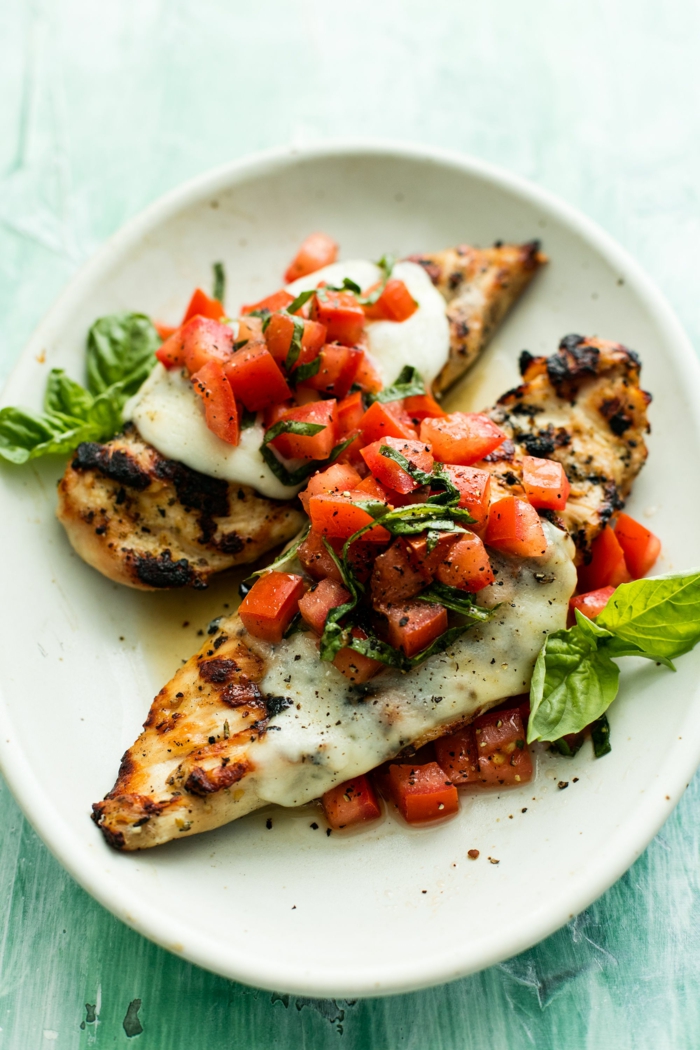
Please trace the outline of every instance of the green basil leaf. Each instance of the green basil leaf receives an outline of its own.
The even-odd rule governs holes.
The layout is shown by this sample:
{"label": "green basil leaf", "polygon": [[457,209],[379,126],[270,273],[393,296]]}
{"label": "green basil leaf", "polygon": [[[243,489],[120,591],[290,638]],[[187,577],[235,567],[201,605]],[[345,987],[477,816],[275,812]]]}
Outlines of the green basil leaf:
{"label": "green basil leaf", "polygon": [[380,445],[379,454],[385,458],[391,459],[395,462],[414,480],[420,485],[430,484],[433,479],[432,473],[427,473],[423,471],[410,462],[401,452],[387,445]]}
{"label": "green basil leaf", "polygon": [[431,657],[447,649],[474,624],[468,623],[450,628],[441,635],[428,647],[411,658],[407,658],[401,651],[372,636],[363,639],[351,636],[346,643],[349,648],[389,666],[408,671],[418,666]]}
{"label": "green basil leaf", "polygon": [[312,460],[291,471],[276,457],[271,449],[264,443],[259,450],[265,462],[282,484],[291,487],[299,487],[315,472],[321,470],[335,462],[336,460],[354,439],[350,437],[334,447],[329,457],[324,460]]}
{"label": "green basil leaf", "polygon": [[419,372],[413,366],[407,365],[401,371],[394,383],[390,386],[385,388],[373,396],[372,400],[382,403],[400,400],[406,397],[425,394],[426,390],[424,382]]}
{"label": "green basil leaf", "polygon": [[293,316],[293,332],[289,350],[285,362],[285,368],[287,373],[291,373],[302,351],[302,341],[304,333],[304,324],[302,319]]}
{"label": "green basil leaf", "polygon": [[226,276],[223,262],[214,262],[212,267],[213,271],[213,298],[223,303],[225,297],[226,281]]}
{"label": "green basil leaf", "polygon": [[610,736],[610,728],[607,716],[604,714],[590,725],[595,758],[600,758],[611,751]]}
{"label": "green basil leaf", "polygon": [[87,362],[88,390],[96,396],[119,383],[119,395],[123,403],[137,390],[150,373],[156,362],[154,354],[161,341],[155,328],[147,316],[136,313],[119,313],[100,318],[93,325],[88,333],[87,346]]}
{"label": "green basil leaf", "polygon": [[271,311],[265,307],[258,310],[249,311],[246,316],[251,316],[256,317],[262,320],[262,331],[265,332],[270,322],[272,315]]}
{"label": "green basil leaf", "polygon": [[57,413],[79,419],[85,419],[94,402],[94,398],[86,389],[66,375],[63,369],[53,369],[49,372],[44,400],[44,411],[48,414]]}
{"label": "green basil leaf", "polygon": [[240,431],[245,430],[255,425],[258,413],[249,410],[243,407],[239,422]]}
{"label": "green basil leaf", "polygon": [[293,314],[297,313],[316,293],[316,289],[311,289],[300,293],[285,309],[286,313]]}
{"label": "green basil leaf", "polygon": [[266,445],[282,434],[287,433],[303,436],[312,436],[327,428],[325,424],[316,424],[293,420],[281,420],[266,431],[265,434],[263,444]]}
{"label": "green basil leaf", "polygon": [[453,611],[471,618],[473,622],[485,622],[491,619],[494,615],[498,606],[488,609],[475,604],[474,594],[443,584],[438,581],[434,581],[416,597],[420,600],[440,604]]}
{"label": "green basil leaf", "polygon": [[647,654],[673,659],[691,650],[700,640],[700,571],[689,572],[635,581],[618,587],[605,608],[596,619],[597,625],[614,633],[616,638],[636,644]]}
{"label": "green basil leaf", "polygon": [[308,363],[297,366],[292,375],[294,385],[315,376],[319,371],[321,363],[320,353],[318,356]]}
{"label": "green basil leaf", "polygon": [[598,648],[597,640],[577,625],[568,630],[560,630],[549,635],[538,657],[533,674],[530,695],[531,711],[528,726],[528,743],[538,739],[554,741],[563,736],[578,732],[603,714],[618,693],[619,670],[604,648]]}
{"label": "green basil leaf", "polygon": [[93,425],[82,420],[52,414],[40,415],[14,407],[7,407],[0,410],[0,457],[18,466],[42,455],[64,453],[71,451],[82,441],[96,439]]}

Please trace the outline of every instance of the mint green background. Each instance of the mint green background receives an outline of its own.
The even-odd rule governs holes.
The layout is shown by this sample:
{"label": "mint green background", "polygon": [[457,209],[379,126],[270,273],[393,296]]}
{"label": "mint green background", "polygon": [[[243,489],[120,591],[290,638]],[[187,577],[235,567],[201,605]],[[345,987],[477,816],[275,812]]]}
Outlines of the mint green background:
{"label": "mint green background", "polygon": [[[603,225],[631,251],[661,285],[695,341],[700,334],[697,308],[700,162],[700,7],[691,0],[529,0],[359,0],[344,4],[310,0],[1,0],[0,5],[0,379],[6,375],[33,327],[78,266],[112,231],[162,192],[211,166],[281,142],[307,143],[338,135],[388,136],[463,150],[505,166],[561,195]],[[6,788],[0,789],[0,1048],[138,1047],[249,1050],[273,1047],[428,1050],[641,1050],[700,1047],[700,896],[698,856],[700,785],[696,779],[660,834],[633,868],[601,900],[551,938],[515,959],[449,986],[397,998],[353,1003],[287,998],[235,985],[170,956],[114,920],[65,874],[24,821]],[[128,1038],[122,1023],[134,999],[140,999],[141,1034]],[[86,1024],[85,1003],[98,1004],[97,1020]],[[420,951],[407,930],[407,950]]]}

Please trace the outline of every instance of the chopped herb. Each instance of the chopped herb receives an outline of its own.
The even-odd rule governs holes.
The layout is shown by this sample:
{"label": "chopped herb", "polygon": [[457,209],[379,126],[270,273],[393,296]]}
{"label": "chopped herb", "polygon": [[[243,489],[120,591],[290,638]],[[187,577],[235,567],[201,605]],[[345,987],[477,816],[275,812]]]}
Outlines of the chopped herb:
{"label": "chopped herb", "polygon": [[416,597],[422,600],[439,604],[464,616],[470,617],[474,623],[479,622],[485,622],[492,618],[498,606],[488,609],[475,604],[474,595],[463,590],[443,584],[438,581],[435,581]]}
{"label": "chopped herb", "polygon": [[302,351],[302,341],[304,333],[304,323],[302,319],[293,316],[293,332],[289,350],[285,362],[285,368],[288,374],[291,373]]}
{"label": "chopped herb", "polygon": [[400,400],[409,396],[424,395],[426,391],[424,382],[419,372],[413,366],[405,365],[394,383],[390,386],[385,388],[373,396],[372,400],[382,403]]}
{"label": "chopped herb", "polygon": [[242,339],[242,340],[234,342],[232,350],[235,351],[239,350],[246,345],[250,341],[247,339]]}
{"label": "chopped herb", "polygon": [[602,757],[611,751],[610,736],[610,727],[607,715],[603,714],[600,718],[596,719],[591,725],[591,735],[595,757],[598,758]]}
{"label": "chopped herb", "polygon": [[297,313],[316,293],[316,289],[303,291],[285,308],[285,312],[292,314]]}
{"label": "chopped herb", "polygon": [[245,430],[255,425],[258,413],[250,411],[244,407],[242,410],[239,422],[239,426],[240,430]]}
{"label": "chopped herb", "polygon": [[420,485],[431,484],[433,477],[432,473],[426,473],[412,463],[399,451],[389,446],[381,445],[379,450],[379,454],[394,461],[415,481]]}
{"label": "chopped herb", "polygon": [[320,354],[311,361],[300,365],[294,371],[291,378],[294,385],[295,385],[314,376],[320,371],[321,359]]}
{"label": "chopped herb", "polygon": [[213,272],[214,276],[213,289],[213,298],[223,303],[225,297],[226,279],[224,264],[221,261],[213,263]]}

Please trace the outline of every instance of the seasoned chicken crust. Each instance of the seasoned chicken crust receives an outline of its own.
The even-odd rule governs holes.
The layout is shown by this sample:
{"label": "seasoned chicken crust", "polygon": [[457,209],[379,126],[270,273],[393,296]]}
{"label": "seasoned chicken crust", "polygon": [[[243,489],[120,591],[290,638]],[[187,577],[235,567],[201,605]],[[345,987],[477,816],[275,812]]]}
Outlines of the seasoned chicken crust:
{"label": "seasoned chicken crust", "polygon": [[[141,736],[124,755],[116,784],[106,798],[93,806],[93,817],[110,845],[123,850],[141,849],[216,827],[246,814],[260,805],[255,788],[255,745],[270,729],[270,719],[284,717],[274,696],[265,696],[259,686],[266,674],[265,647],[249,637],[236,615],[214,624],[214,632],[155,698]],[[577,544],[576,560],[584,560],[591,543],[616,508],[620,507],[646,457],[647,407],[651,397],[639,388],[640,363],[635,353],[617,343],[568,335],[552,357],[522,357],[523,384],[503,396],[489,414],[511,435],[508,441],[482,463],[492,474],[494,500],[507,493],[522,494],[520,480],[523,455],[556,458],[563,463],[573,485],[566,510],[554,523],[568,528]],[[460,718],[452,725],[437,723],[435,729],[412,741],[417,746],[464,723]]]}

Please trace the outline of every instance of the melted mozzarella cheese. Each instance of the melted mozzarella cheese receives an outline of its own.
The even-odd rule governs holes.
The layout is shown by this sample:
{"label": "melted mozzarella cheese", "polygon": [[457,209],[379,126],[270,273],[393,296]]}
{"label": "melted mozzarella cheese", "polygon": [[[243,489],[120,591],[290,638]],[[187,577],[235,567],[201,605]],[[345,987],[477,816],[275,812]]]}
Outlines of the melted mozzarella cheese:
{"label": "melted mozzarella cheese", "polygon": [[[268,498],[291,499],[299,489],[283,485],[266,464],[259,452],[264,432],[261,422],[241,432],[240,445],[233,447],[215,436],[206,426],[203,407],[186,377],[177,370],[168,371],[159,363],[142,387],[124,408],[124,419],[133,421],[143,438],[163,455],[208,475],[234,483],[249,485]],[[428,383],[441,371],[449,356],[449,329],[443,299],[421,266],[402,261],[394,267],[393,275],[404,281],[419,307],[409,319],[401,323],[386,321],[367,322],[369,352],[386,385],[393,382],[405,364],[413,364]],[[328,266],[289,285],[288,290],[293,294],[316,287],[320,281],[339,286],[347,276],[365,290],[381,280],[381,270],[374,264],[364,260],[351,260]]]}
{"label": "melted mozzarella cheese", "polygon": [[299,489],[283,485],[266,464],[260,452],[264,434],[263,424],[259,422],[241,432],[239,445],[233,446],[221,440],[207,428],[201,402],[185,374],[175,369],[168,371],[159,363],[138,392],[125,406],[124,417],[133,421],[142,437],[165,457],[176,460],[202,473],[234,483],[251,486],[264,496],[275,499],[292,499]]}
{"label": "melted mozzarella cheese", "polygon": [[[447,362],[449,355],[449,330],[445,300],[435,287],[424,269],[414,262],[398,262],[393,268],[392,277],[402,280],[419,307],[405,322],[371,321],[367,322],[367,335],[369,351],[385,385],[393,383],[406,363],[413,365],[427,383],[432,383]],[[337,286],[347,277],[356,283],[365,292],[381,279],[382,274],[378,266],[365,260],[351,260],[332,264],[289,285],[287,290],[294,295],[317,287],[320,281]]]}
{"label": "melted mozzarella cheese", "polygon": [[498,608],[492,621],[472,628],[449,649],[406,674],[388,668],[360,690],[355,688],[330,664],[319,661],[315,635],[300,632],[272,648],[247,637],[246,642],[266,659],[268,668],[260,687],[267,696],[287,697],[291,705],[277,716],[255,752],[254,791],[260,801],[295,807],[318,797],[331,787],[381,764],[433,729],[479,713],[503,699],[528,691],[535,660],[547,634],[566,626],[568,603],[576,582],[571,539],[545,521],[548,549],[545,557],[521,561],[491,554],[497,582],[479,593],[479,604]]}

